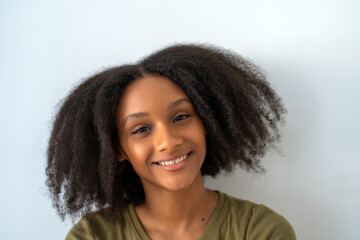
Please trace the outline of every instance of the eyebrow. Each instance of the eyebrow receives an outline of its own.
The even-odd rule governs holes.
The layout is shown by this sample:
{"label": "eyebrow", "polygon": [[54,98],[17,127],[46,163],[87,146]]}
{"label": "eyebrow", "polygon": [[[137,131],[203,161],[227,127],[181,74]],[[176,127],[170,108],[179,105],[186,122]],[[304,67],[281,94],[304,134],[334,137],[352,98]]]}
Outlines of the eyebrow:
{"label": "eyebrow", "polygon": [[190,103],[190,101],[188,99],[184,98],[177,100],[169,104],[169,107],[168,105],[167,110],[169,110],[176,107],[177,106],[184,102]]}
{"label": "eyebrow", "polygon": [[[135,118],[140,118],[149,116],[149,114],[148,113],[140,112],[136,112],[138,113],[134,113],[127,116],[124,121],[122,125],[124,126],[130,119]],[[181,98],[173,102],[168,105],[167,110],[169,110],[176,107],[184,102],[190,103],[190,101],[189,100],[185,98]]]}

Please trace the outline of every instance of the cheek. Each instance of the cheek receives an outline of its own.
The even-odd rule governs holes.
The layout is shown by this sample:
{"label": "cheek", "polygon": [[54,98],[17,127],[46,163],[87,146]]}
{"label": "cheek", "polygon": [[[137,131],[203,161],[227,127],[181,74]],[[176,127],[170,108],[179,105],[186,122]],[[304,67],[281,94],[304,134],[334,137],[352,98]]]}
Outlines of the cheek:
{"label": "cheek", "polygon": [[141,163],[139,162],[144,163],[148,159],[151,153],[151,144],[150,144],[146,141],[129,141],[128,143],[125,151],[126,151],[130,161],[132,164]]}
{"label": "cheek", "polygon": [[193,126],[188,132],[188,135],[192,142],[197,145],[198,150],[203,152],[201,153],[205,154],[206,152],[206,143],[205,134],[206,134],[202,123],[200,119],[198,119]]}
{"label": "cheek", "polygon": [[143,158],[147,153],[149,149],[148,150],[147,144],[134,144],[132,147],[133,152],[134,156],[136,156],[138,158]]}
{"label": "cheek", "polygon": [[205,135],[202,135],[202,137],[199,137],[197,140],[199,147],[199,151],[200,149],[202,156],[203,154],[205,159],[206,151],[206,144]]}

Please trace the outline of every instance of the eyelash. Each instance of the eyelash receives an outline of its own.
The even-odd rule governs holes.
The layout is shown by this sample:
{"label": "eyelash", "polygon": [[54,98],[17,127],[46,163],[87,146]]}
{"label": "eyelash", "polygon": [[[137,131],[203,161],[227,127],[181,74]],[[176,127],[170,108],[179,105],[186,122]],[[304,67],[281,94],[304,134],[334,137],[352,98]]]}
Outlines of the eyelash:
{"label": "eyelash", "polygon": [[[133,132],[131,133],[135,135],[136,134],[141,134],[145,133],[150,129],[147,127],[141,127],[139,128]],[[188,114],[182,114],[184,115],[180,115],[176,117],[175,118],[173,121],[174,123],[180,121],[184,120],[192,115]]]}
{"label": "eyelash", "polygon": [[173,122],[175,122],[183,120],[191,116],[188,114],[182,114],[184,115],[180,115],[176,117],[175,118]]}
{"label": "eyelash", "polygon": [[131,133],[134,134],[141,134],[145,132],[146,131],[143,131],[141,130],[148,129],[148,127],[142,127],[138,129]]}

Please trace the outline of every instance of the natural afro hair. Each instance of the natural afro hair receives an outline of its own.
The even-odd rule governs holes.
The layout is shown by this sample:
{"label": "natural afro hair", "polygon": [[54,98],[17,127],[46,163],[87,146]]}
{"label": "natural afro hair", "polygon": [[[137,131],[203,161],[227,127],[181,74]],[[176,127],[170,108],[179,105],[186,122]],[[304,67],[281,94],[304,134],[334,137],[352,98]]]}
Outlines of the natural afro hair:
{"label": "natural afro hair", "polygon": [[96,209],[111,207],[120,213],[130,203],[137,205],[143,201],[145,197],[143,188],[139,178],[128,161],[117,161],[119,142],[116,126],[116,113],[120,97],[129,83],[150,74],[161,75],[175,82],[188,96],[203,122],[206,132],[207,153],[201,169],[202,175],[214,176],[222,170],[229,171],[236,165],[257,172],[262,170],[259,161],[269,147],[274,145],[279,138],[279,125],[286,111],[279,97],[269,85],[262,71],[253,64],[233,52],[212,46],[204,45],[175,45],[152,54],[136,64],[111,68],[89,78],[76,87],[63,102],[55,118],[47,152],[47,182],[54,205],[62,219],[68,216],[77,217]]}

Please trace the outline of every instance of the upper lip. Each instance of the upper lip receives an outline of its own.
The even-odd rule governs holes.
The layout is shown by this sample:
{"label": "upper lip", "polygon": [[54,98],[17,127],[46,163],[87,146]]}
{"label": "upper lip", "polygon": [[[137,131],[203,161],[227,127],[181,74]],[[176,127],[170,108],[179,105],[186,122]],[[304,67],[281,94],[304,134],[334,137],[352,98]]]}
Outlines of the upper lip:
{"label": "upper lip", "polygon": [[173,154],[163,158],[161,160],[153,161],[153,163],[163,162],[166,161],[170,161],[175,160],[181,157],[190,153],[191,152],[180,152],[182,153]]}

